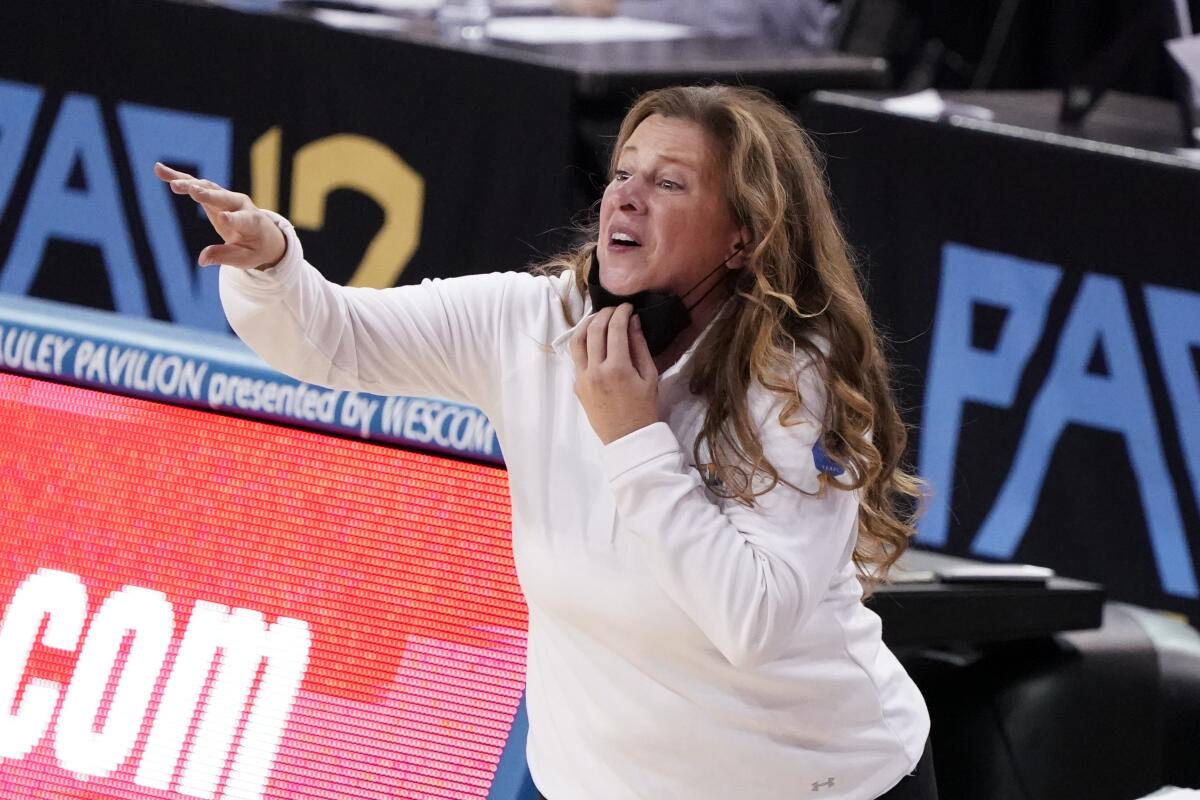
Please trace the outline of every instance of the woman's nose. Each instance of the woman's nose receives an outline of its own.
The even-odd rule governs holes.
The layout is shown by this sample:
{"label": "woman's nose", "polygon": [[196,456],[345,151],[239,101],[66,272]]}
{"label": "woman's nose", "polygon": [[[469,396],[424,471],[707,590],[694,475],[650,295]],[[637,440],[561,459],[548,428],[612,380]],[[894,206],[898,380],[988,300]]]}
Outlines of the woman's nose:
{"label": "woman's nose", "polygon": [[618,207],[624,210],[640,211],[644,206],[643,192],[644,188],[637,176],[630,176],[626,180],[612,184],[612,197]]}

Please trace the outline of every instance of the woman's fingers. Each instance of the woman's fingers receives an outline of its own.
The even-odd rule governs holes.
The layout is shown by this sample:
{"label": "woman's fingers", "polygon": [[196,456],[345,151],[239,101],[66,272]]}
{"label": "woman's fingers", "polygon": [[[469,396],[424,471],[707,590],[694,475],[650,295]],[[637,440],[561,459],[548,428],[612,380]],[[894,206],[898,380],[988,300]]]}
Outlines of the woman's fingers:
{"label": "woman's fingers", "polygon": [[607,329],[615,309],[610,307],[603,309],[594,315],[588,326],[587,337],[587,354],[589,367],[597,367],[607,358]]}
{"label": "woman's fingers", "polygon": [[190,179],[176,179],[169,182],[170,190],[177,194],[187,194],[197,201],[207,206],[221,210],[234,211],[245,207],[248,203],[248,197],[243,194],[229,191],[210,181]]}
{"label": "woman's fingers", "polygon": [[608,320],[614,309],[608,308],[596,313],[584,324],[580,326],[570,341],[570,351],[578,373],[600,365],[605,358]]}
{"label": "woman's fingers", "polygon": [[187,193],[195,200],[205,206],[206,210],[227,211],[232,212],[242,210],[247,204],[247,199],[245,195],[229,191],[219,187],[211,188],[193,185],[187,188]]}
{"label": "woman's fingers", "polygon": [[198,178],[166,166],[158,162],[155,166],[155,175],[167,183],[174,194],[188,194],[196,200],[221,210],[233,211],[244,207],[249,199],[245,195],[229,191],[211,180]]}
{"label": "woman's fingers", "polygon": [[631,304],[622,303],[613,312],[607,331],[607,354],[615,362],[632,364],[629,346],[628,330],[633,309]]}
{"label": "woman's fingers", "polygon": [[226,239],[242,240],[246,242],[261,238],[263,231],[262,221],[256,210],[236,210],[218,212],[218,222],[222,225],[223,235]]}
{"label": "woman's fingers", "polygon": [[212,266],[225,265],[249,270],[262,266],[258,251],[238,244],[226,244],[222,245],[211,245],[203,249],[199,255],[198,261],[201,266]]}
{"label": "woman's fingers", "polygon": [[615,308],[605,308],[581,324],[571,340],[571,354],[576,367],[575,393],[601,443],[607,444],[658,420],[657,389],[653,363],[639,328],[632,327],[633,309],[628,303]]}
{"label": "woman's fingers", "polygon": [[222,244],[206,246],[199,255],[198,260],[201,265],[225,264],[231,266],[246,268],[254,268],[279,260],[266,252],[270,249],[263,241],[262,230],[252,212],[242,211],[240,212],[220,212],[220,217],[226,232],[222,234],[226,241]]}
{"label": "woman's fingers", "polygon": [[244,264],[240,262],[250,260],[248,251],[236,245],[224,244],[222,245],[211,245],[204,248],[200,253],[198,259],[199,263],[204,266],[226,264],[231,266],[248,267],[258,266],[255,264]]}
{"label": "woman's fingers", "polygon": [[154,168],[156,176],[165,181],[180,179],[194,180],[194,177],[181,171],[174,169],[160,162],[156,162]]}
{"label": "woman's fingers", "polygon": [[170,167],[160,162],[155,162],[154,169],[156,176],[163,180],[168,182],[176,180],[195,181],[209,188],[220,188],[218,184],[208,179],[201,179],[182,171]]}
{"label": "woman's fingers", "polygon": [[576,373],[581,373],[586,370],[588,361],[586,339],[587,341],[587,330],[588,326],[585,325],[578,329],[571,338],[569,344],[570,353],[576,369]]}
{"label": "woman's fingers", "polygon": [[643,380],[656,380],[658,375],[658,370],[648,346],[639,318],[635,315],[631,319],[630,350],[634,368]]}
{"label": "woman's fingers", "polygon": [[610,362],[620,362],[618,366],[630,365],[643,380],[657,377],[657,371],[641,328],[640,321],[631,304],[626,303],[619,306],[613,315],[608,327],[607,351]]}
{"label": "woman's fingers", "polygon": [[277,226],[259,209],[250,208],[231,212],[227,211],[219,212],[216,222],[221,235],[238,256],[236,260],[225,260],[220,262],[235,266],[250,268],[273,266],[279,263],[286,253],[286,239]]}
{"label": "woman's fingers", "polygon": [[201,206],[213,227],[223,240],[223,244],[208,246],[200,252],[198,259],[201,264],[223,264],[245,268],[251,268],[278,263],[286,251],[286,239],[265,213],[256,208],[247,195],[229,190],[210,180],[197,178],[156,161],[154,168],[156,176],[168,183],[172,193],[189,196]]}
{"label": "woman's fingers", "polygon": [[638,320],[630,304],[626,303],[614,308],[607,308],[596,313],[586,325],[582,326],[572,338],[570,344],[571,355],[579,370],[597,367],[606,362],[610,362],[619,367],[627,364],[635,369],[643,378],[657,374],[655,367]]}

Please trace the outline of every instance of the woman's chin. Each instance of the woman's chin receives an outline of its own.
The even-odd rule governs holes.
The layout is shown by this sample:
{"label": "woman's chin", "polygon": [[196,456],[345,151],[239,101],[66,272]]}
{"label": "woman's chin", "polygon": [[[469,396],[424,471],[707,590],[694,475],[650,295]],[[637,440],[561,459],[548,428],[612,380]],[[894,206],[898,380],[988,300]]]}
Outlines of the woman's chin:
{"label": "woman's chin", "polygon": [[601,285],[610,293],[621,296],[626,296],[636,294],[646,288],[638,281],[631,279],[608,279],[602,273],[601,278]]}
{"label": "woman's chin", "polygon": [[613,294],[626,295],[637,293],[645,288],[640,276],[611,262],[607,264],[600,263],[600,282],[602,287]]}

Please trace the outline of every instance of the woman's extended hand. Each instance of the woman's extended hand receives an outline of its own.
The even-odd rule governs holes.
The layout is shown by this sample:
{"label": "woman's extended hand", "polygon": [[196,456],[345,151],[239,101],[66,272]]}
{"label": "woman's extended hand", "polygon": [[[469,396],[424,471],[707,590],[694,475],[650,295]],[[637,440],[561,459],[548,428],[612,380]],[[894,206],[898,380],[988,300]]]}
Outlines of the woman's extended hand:
{"label": "woman's extended hand", "polygon": [[630,304],[622,304],[618,307],[602,309],[577,331],[570,343],[571,355],[576,367],[575,391],[593,428],[603,443],[607,444],[659,420],[657,405],[658,373],[636,316]]}
{"label": "woman's extended hand", "polygon": [[207,246],[200,252],[198,260],[201,265],[222,264],[247,269],[265,269],[276,265],[286,252],[286,238],[268,215],[256,207],[247,195],[226,190],[212,181],[199,179],[156,162],[154,169],[157,176],[168,184],[175,194],[186,194],[201,205],[214,229],[223,240],[224,244]]}

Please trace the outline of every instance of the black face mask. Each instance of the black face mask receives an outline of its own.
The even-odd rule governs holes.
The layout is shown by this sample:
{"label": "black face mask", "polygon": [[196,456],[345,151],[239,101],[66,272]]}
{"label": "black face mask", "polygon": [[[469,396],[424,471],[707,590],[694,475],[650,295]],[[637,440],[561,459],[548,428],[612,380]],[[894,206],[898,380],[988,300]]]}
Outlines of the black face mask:
{"label": "black face mask", "polygon": [[[641,323],[642,331],[651,355],[656,356],[667,349],[670,345],[692,322],[690,312],[723,281],[719,280],[690,305],[685,305],[681,296],[668,292],[646,290],[629,295],[620,295],[610,292],[600,284],[600,269],[597,254],[593,249],[591,267],[588,277],[588,288],[594,312],[629,302]],[[724,266],[741,248],[739,248],[686,292],[683,297],[690,294]]]}

